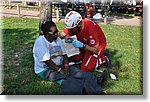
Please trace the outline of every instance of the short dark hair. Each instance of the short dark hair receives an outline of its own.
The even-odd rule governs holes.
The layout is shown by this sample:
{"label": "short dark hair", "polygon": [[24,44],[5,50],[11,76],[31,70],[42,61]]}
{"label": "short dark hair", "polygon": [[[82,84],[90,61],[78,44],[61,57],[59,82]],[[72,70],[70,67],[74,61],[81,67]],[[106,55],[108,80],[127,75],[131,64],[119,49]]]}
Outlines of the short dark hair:
{"label": "short dark hair", "polygon": [[42,23],[41,28],[42,31],[44,35],[48,32],[49,32],[51,27],[56,27],[56,24],[52,21],[48,21],[44,23]]}

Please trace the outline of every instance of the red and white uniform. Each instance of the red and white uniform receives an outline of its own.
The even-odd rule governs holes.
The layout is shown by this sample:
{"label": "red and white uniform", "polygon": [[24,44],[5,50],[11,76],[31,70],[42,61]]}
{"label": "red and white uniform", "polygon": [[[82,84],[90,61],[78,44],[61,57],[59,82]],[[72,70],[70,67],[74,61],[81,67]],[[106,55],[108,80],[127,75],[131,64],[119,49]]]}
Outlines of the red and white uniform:
{"label": "red and white uniform", "polygon": [[90,17],[89,18],[93,16],[94,14],[94,9],[92,5],[88,3],[86,4],[85,5],[87,9],[86,14],[87,12],[86,17]]}
{"label": "red and white uniform", "polygon": [[[84,27],[80,33],[76,35],[78,40],[87,45],[93,47],[97,45],[98,43],[99,47],[99,51],[98,55],[95,54],[89,51],[86,51],[84,55],[84,58],[83,58],[80,56],[84,54],[78,55],[81,57],[79,58],[76,55],[75,58],[79,59],[83,59],[83,61],[81,65],[81,70],[93,72],[92,71],[96,68],[94,67],[99,66],[103,63],[101,62],[106,60],[104,55],[103,53],[105,49],[106,45],[106,40],[105,36],[103,32],[98,24],[90,20],[84,19],[81,21],[84,23]],[[68,29],[67,27],[64,31],[65,34],[70,35],[68,31]]]}

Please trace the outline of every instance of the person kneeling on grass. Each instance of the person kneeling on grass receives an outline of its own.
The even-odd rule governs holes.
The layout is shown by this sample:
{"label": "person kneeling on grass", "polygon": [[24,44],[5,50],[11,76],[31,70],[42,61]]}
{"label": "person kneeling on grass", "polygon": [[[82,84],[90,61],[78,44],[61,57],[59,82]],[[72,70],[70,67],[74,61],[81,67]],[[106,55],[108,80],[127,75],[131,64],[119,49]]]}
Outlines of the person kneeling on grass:
{"label": "person kneeling on grass", "polygon": [[40,77],[44,79],[49,80],[53,82],[57,82],[58,84],[62,86],[62,94],[83,94],[83,92],[87,94],[101,94],[102,92],[101,88],[97,83],[97,81],[94,75],[88,72],[85,72],[74,66],[69,66],[68,61],[62,40],[58,37],[58,31],[56,26],[54,22],[50,21],[48,21],[43,24],[42,23],[41,29],[43,33],[36,39],[33,49],[34,63],[34,70],[36,74]]}

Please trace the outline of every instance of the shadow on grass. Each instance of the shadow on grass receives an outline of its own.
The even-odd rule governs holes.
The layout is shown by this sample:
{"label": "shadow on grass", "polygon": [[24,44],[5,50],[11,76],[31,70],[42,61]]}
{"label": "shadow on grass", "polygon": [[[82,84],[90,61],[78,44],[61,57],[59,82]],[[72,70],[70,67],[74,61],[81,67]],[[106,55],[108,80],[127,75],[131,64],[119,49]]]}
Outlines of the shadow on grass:
{"label": "shadow on grass", "polygon": [[[122,57],[123,56],[118,54],[118,50],[113,50],[106,48],[105,52],[109,58],[110,62],[109,71],[109,73],[113,73],[118,79],[120,69],[122,62],[121,64],[120,60]],[[108,88],[110,88],[108,87],[115,85],[113,84],[116,84],[111,81],[107,82],[109,83],[105,83],[107,84],[103,87]]]}
{"label": "shadow on grass", "polygon": [[[32,52],[33,46],[35,40],[38,36],[38,31],[35,29],[24,29],[18,28],[16,29],[3,29],[3,44],[4,64],[4,90],[2,94],[8,95],[15,94],[20,94],[18,95],[25,94],[46,94],[60,94],[60,88],[55,84],[48,81],[42,80],[35,75],[33,70],[34,66],[33,64],[34,64]],[[121,66],[121,62],[118,60],[123,56],[119,55],[117,50],[106,49],[106,52],[109,54],[111,62],[111,69],[110,69],[114,74],[118,75],[120,66]],[[107,86],[108,88],[110,84],[113,85],[112,83],[108,84]]]}
{"label": "shadow on grass", "polygon": [[107,48],[105,51],[105,54],[106,52],[108,56],[109,56],[111,64],[110,67],[110,69],[116,69],[120,68],[121,64],[122,63],[118,60],[123,57],[121,56],[123,55],[118,55],[118,50],[112,50]]}
{"label": "shadow on grass", "polygon": [[32,50],[34,41],[36,38],[38,34],[38,31],[35,29],[27,29],[18,28],[14,29],[2,29],[3,31],[3,50],[4,66],[3,64],[4,79],[3,84],[4,90],[2,94],[26,94],[23,92],[30,92],[31,88],[30,88],[26,86],[30,86],[31,83],[35,82],[36,85],[37,83],[35,75],[34,77],[33,67],[33,63]]}
{"label": "shadow on grass", "polygon": [[3,54],[4,62],[3,69],[4,78],[3,85],[4,91],[1,93],[4,95],[38,95],[36,94],[41,95],[56,94],[60,94],[60,89],[56,84],[49,81],[42,80],[38,77],[36,75],[34,72],[34,62],[33,55],[32,51],[35,39],[38,37],[38,30],[36,29],[26,29],[18,28],[16,29],[2,29],[3,31]]}

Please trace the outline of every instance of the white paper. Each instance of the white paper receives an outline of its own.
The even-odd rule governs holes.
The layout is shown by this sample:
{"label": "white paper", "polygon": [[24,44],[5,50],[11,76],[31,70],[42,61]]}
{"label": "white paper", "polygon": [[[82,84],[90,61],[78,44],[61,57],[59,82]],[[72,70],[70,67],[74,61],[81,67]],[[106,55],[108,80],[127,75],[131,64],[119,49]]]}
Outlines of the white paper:
{"label": "white paper", "polygon": [[[69,57],[74,56],[72,55],[76,55],[80,53],[79,48],[75,48],[72,44],[73,43],[67,43],[66,44],[65,39],[61,40],[63,41],[68,58]],[[77,40],[76,36],[71,36],[73,37],[69,37],[72,38],[73,40]]]}
{"label": "white paper", "polygon": [[115,75],[111,73],[110,74],[111,79],[116,80],[117,79]]}

